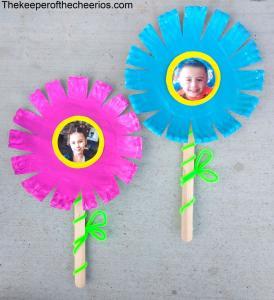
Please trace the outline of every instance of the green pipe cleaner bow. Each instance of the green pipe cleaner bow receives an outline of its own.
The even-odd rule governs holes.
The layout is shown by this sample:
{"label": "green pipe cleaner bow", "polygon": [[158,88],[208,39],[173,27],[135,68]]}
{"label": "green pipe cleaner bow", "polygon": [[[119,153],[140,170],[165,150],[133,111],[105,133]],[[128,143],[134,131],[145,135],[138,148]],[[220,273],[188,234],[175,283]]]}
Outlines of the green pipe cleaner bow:
{"label": "green pipe cleaner bow", "polygon": [[[88,238],[89,234],[94,238],[101,241],[105,240],[107,238],[106,233],[102,227],[105,227],[107,224],[107,215],[105,211],[99,210],[95,210],[97,211],[94,211],[87,223],[85,227],[85,234],[82,236],[74,240],[73,245],[74,246],[73,253],[75,254],[81,246],[86,240]],[[84,219],[86,216],[86,212],[84,215],[80,217],[80,218]],[[74,224],[75,223],[80,220],[79,219],[74,220]]]}
{"label": "green pipe cleaner bow", "polygon": [[[217,173],[211,169],[205,167],[212,161],[214,157],[213,152],[211,149],[207,149],[205,148],[200,151],[197,157],[193,155],[192,159],[195,159],[194,166],[194,170],[185,175],[181,176],[180,181],[180,185],[183,186],[184,184],[198,175],[200,178],[206,182],[210,183],[214,183],[219,181],[219,177]],[[181,164],[181,168],[185,164],[184,162]]]}
{"label": "green pipe cleaner bow", "polygon": [[[211,169],[205,167],[213,160],[214,156],[213,151],[210,149],[203,148],[199,153],[197,157],[196,158],[196,154],[187,160],[181,163],[181,167],[182,167],[187,164],[193,160],[194,160],[194,170],[185,175],[182,175],[180,179],[180,184],[182,187],[185,183],[194,178],[198,175],[201,179],[208,183],[215,183],[219,181],[219,175],[214,171]],[[189,201],[181,206],[179,210],[180,214],[183,214],[187,208],[195,203],[196,199],[194,197]],[[195,146],[194,142],[191,146]],[[188,147],[188,145],[185,146]]]}

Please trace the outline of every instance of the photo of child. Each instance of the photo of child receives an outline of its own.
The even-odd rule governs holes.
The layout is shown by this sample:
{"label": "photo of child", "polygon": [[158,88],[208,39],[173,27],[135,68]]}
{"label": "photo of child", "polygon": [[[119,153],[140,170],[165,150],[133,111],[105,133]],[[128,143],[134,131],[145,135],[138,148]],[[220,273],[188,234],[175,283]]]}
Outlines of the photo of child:
{"label": "photo of child", "polygon": [[58,138],[58,146],[60,151],[65,158],[73,162],[79,163],[80,162],[84,162],[89,160],[96,155],[98,149],[99,141],[98,133],[96,131],[91,125],[85,122],[81,121],[75,121],[77,122],[72,122],[66,125],[61,132]]}
{"label": "photo of child", "polygon": [[214,75],[213,70],[204,63],[199,60],[191,58],[184,61],[180,63],[177,67],[174,72],[173,81],[173,85],[178,94],[182,97],[189,100],[199,100],[204,98],[209,95],[212,90],[212,86],[214,85]]}

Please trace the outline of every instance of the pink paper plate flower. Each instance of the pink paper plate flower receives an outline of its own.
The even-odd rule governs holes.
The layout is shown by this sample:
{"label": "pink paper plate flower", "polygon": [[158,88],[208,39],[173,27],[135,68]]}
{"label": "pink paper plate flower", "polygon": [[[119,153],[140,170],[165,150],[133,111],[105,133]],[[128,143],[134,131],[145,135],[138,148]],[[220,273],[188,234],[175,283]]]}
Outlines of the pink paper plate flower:
{"label": "pink paper plate flower", "polygon": [[[58,80],[47,83],[45,88],[48,98],[38,89],[30,96],[30,100],[41,115],[20,108],[12,121],[29,131],[10,130],[9,147],[29,152],[28,154],[12,157],[11,161],[15,174],[36,173],[22,182],[23,188],[41,202],[54,189],[56,189],[49,205],[57,208],[69,210],[75,198],[81,193],[85,210],[96,208],[97,204],[95,193],[101,198],[103,202],[107,203],[120,193],[115,177],[129,184],[137,169],[136,164],[126,158],[140,159],[142,155],[142,137],[128,135],[140,129],[140,125],[135,113],[131,112],[122,114],[129,104],[126,98],[121,95],[116,96],[104,103],[112,89],[109,85],[97,80],[88,94],[88,77],[69,77],[67,94]],[[58,125],[64,120],[74,116],[88,117],[98,124],[104,134],[104,146],[102,154],[98,160],[91,165],[83,168],[73,168],[63,163],[56,155],[52,143],[53,135]]]}

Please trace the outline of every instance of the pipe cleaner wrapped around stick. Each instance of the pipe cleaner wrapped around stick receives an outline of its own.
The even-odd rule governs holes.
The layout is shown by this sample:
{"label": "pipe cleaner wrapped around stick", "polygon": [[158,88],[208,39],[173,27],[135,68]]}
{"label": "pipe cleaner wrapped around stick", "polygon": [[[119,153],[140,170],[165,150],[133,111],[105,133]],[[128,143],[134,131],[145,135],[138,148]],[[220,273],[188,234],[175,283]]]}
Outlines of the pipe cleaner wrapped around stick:
{"label": "pipe cleaner wrapped around stick", "polygon": [[180,182],[182,189],[182,206],[179,211],[182,215],[182,239],[188,241],[192,240],[193,203],[196,201],[193,194],[194,178],[197,175],[208,182],[218,182],[218,174],[206,166],[212,158],[212,152],[209,150],[196,156],[194,149],[196,144],[217,140],[216,129],[226,138],[238,130],[242,126],[229,112],[249,117],[257,105],[259,100],[256,96],[249,94],[249,91],[262,90],[264,78],[264,70],[243,70],[242,68],[249,66],[261,60],[260,54],[255,43],[250,34],[241,23],[234,24],[228,31],[224,33],[230,19],[229,15],[224,12],[217,10],[212,14],[206,27],[205,26],[207,7],[199,6],[187,6],[184,11],[183,25],[177,10],[170,11],[157,18],[161,34],[161,38],[151,24],[147,25],[139,35],[140,39],[149,52],[144,51],[136,46],[132,46],[128,55],[127,64],[137,68],[127,68],[125,74],[125,87],[131,90],[137,90],[139,94],[133,94],[128,97],[136,113],[154,112],[154,114],[144,121],[144,125],[156,135],[162,135],[166,130],[166,137],[172,141],[182,143],[183,161],[181,165],[183,172]]}
{"label": "pipe cleaner wrapped around stick", "polygon": [[[30,96],[30,100],[40,114],[20,108],[13,119],[15,123],[28,131],[10,130],[9,143],[10,147],[28,152],[28,154],[12,157],[11,161],[15,174],[36,173],[33,176],[23,181],[22,185],[26,191],[34,196],[37,200],[42,201],[53,189],[55,191],[50,203],[51,206],[59,209],[70,210],[74,205],[74,215],[75,239],[73,245],[73,252],[75,256],[75,267],[74,271],[76,287],[83,287],[85,283],[85,271],[87,264],[85,257],[85,242],[89,235],[98,240],[106,240],[106,234],[104,228],[107,224],[107,216],[104,210],[96,210],[98,205],[95,196],[95,192],[101,199],[105,205],[119,194],[119,189],[115,177],[128,184],[132,179],[137,169],[137,165],[126,158],[140,159],[142,155],[142,137],[130,135],[140,129],[139,122],[134,112],[123,113],[129,103],[123,95],[118,95],[106,101],[112,89],[108,84],[100,81],[95,82],[90,92],[88,90],[88,78],[72,76],[68,80],[68,89],[67,94],[62,86],[61,82],[57,80],[47,83],[45,87],[48,98],[38,89]],[[88,210],[94,210],[85,225]]]}

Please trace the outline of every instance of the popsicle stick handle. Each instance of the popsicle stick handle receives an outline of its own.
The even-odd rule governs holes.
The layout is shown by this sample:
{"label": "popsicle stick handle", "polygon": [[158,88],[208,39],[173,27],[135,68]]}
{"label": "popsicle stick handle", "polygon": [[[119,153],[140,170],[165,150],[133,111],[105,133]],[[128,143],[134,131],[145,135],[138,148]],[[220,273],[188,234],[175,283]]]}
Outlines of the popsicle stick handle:
{"label": "popsicle stick handle", "polygon": [[[189,134],[188,144],[184,145],[182,153],[183,157],[183,165],[182,169],[183,175],[188,174],[194,170],[194,159],[190,159],[195,155],[195,143],[194,139],[193,134]],[[193,238],[193,205],[190,205],[184,212],[181,216],[181,237],[183,241],[190,242]],[[182,205],[184,205],[193,199],[194,195],[194,178],[186,182],[182,187]]]}
{"label": "popsicle stick handle", "polygon": [[[75,252],[74,259],[74,270],[78,269],[85,264],[86,260],[85,256],[85,244],[84,242],[76,253]],[[75,240],[85,234],[85,218],[80,221],[75,223],[74,226],[74,238]],[[86,279],[86,268],[75,274],[75,283],[76,287],[81,288],[85,287]],[[85,213],[82,207],[82,201],[79,201],[78,203],[74,205],[74,219],[76,219],[80,217]]]}

